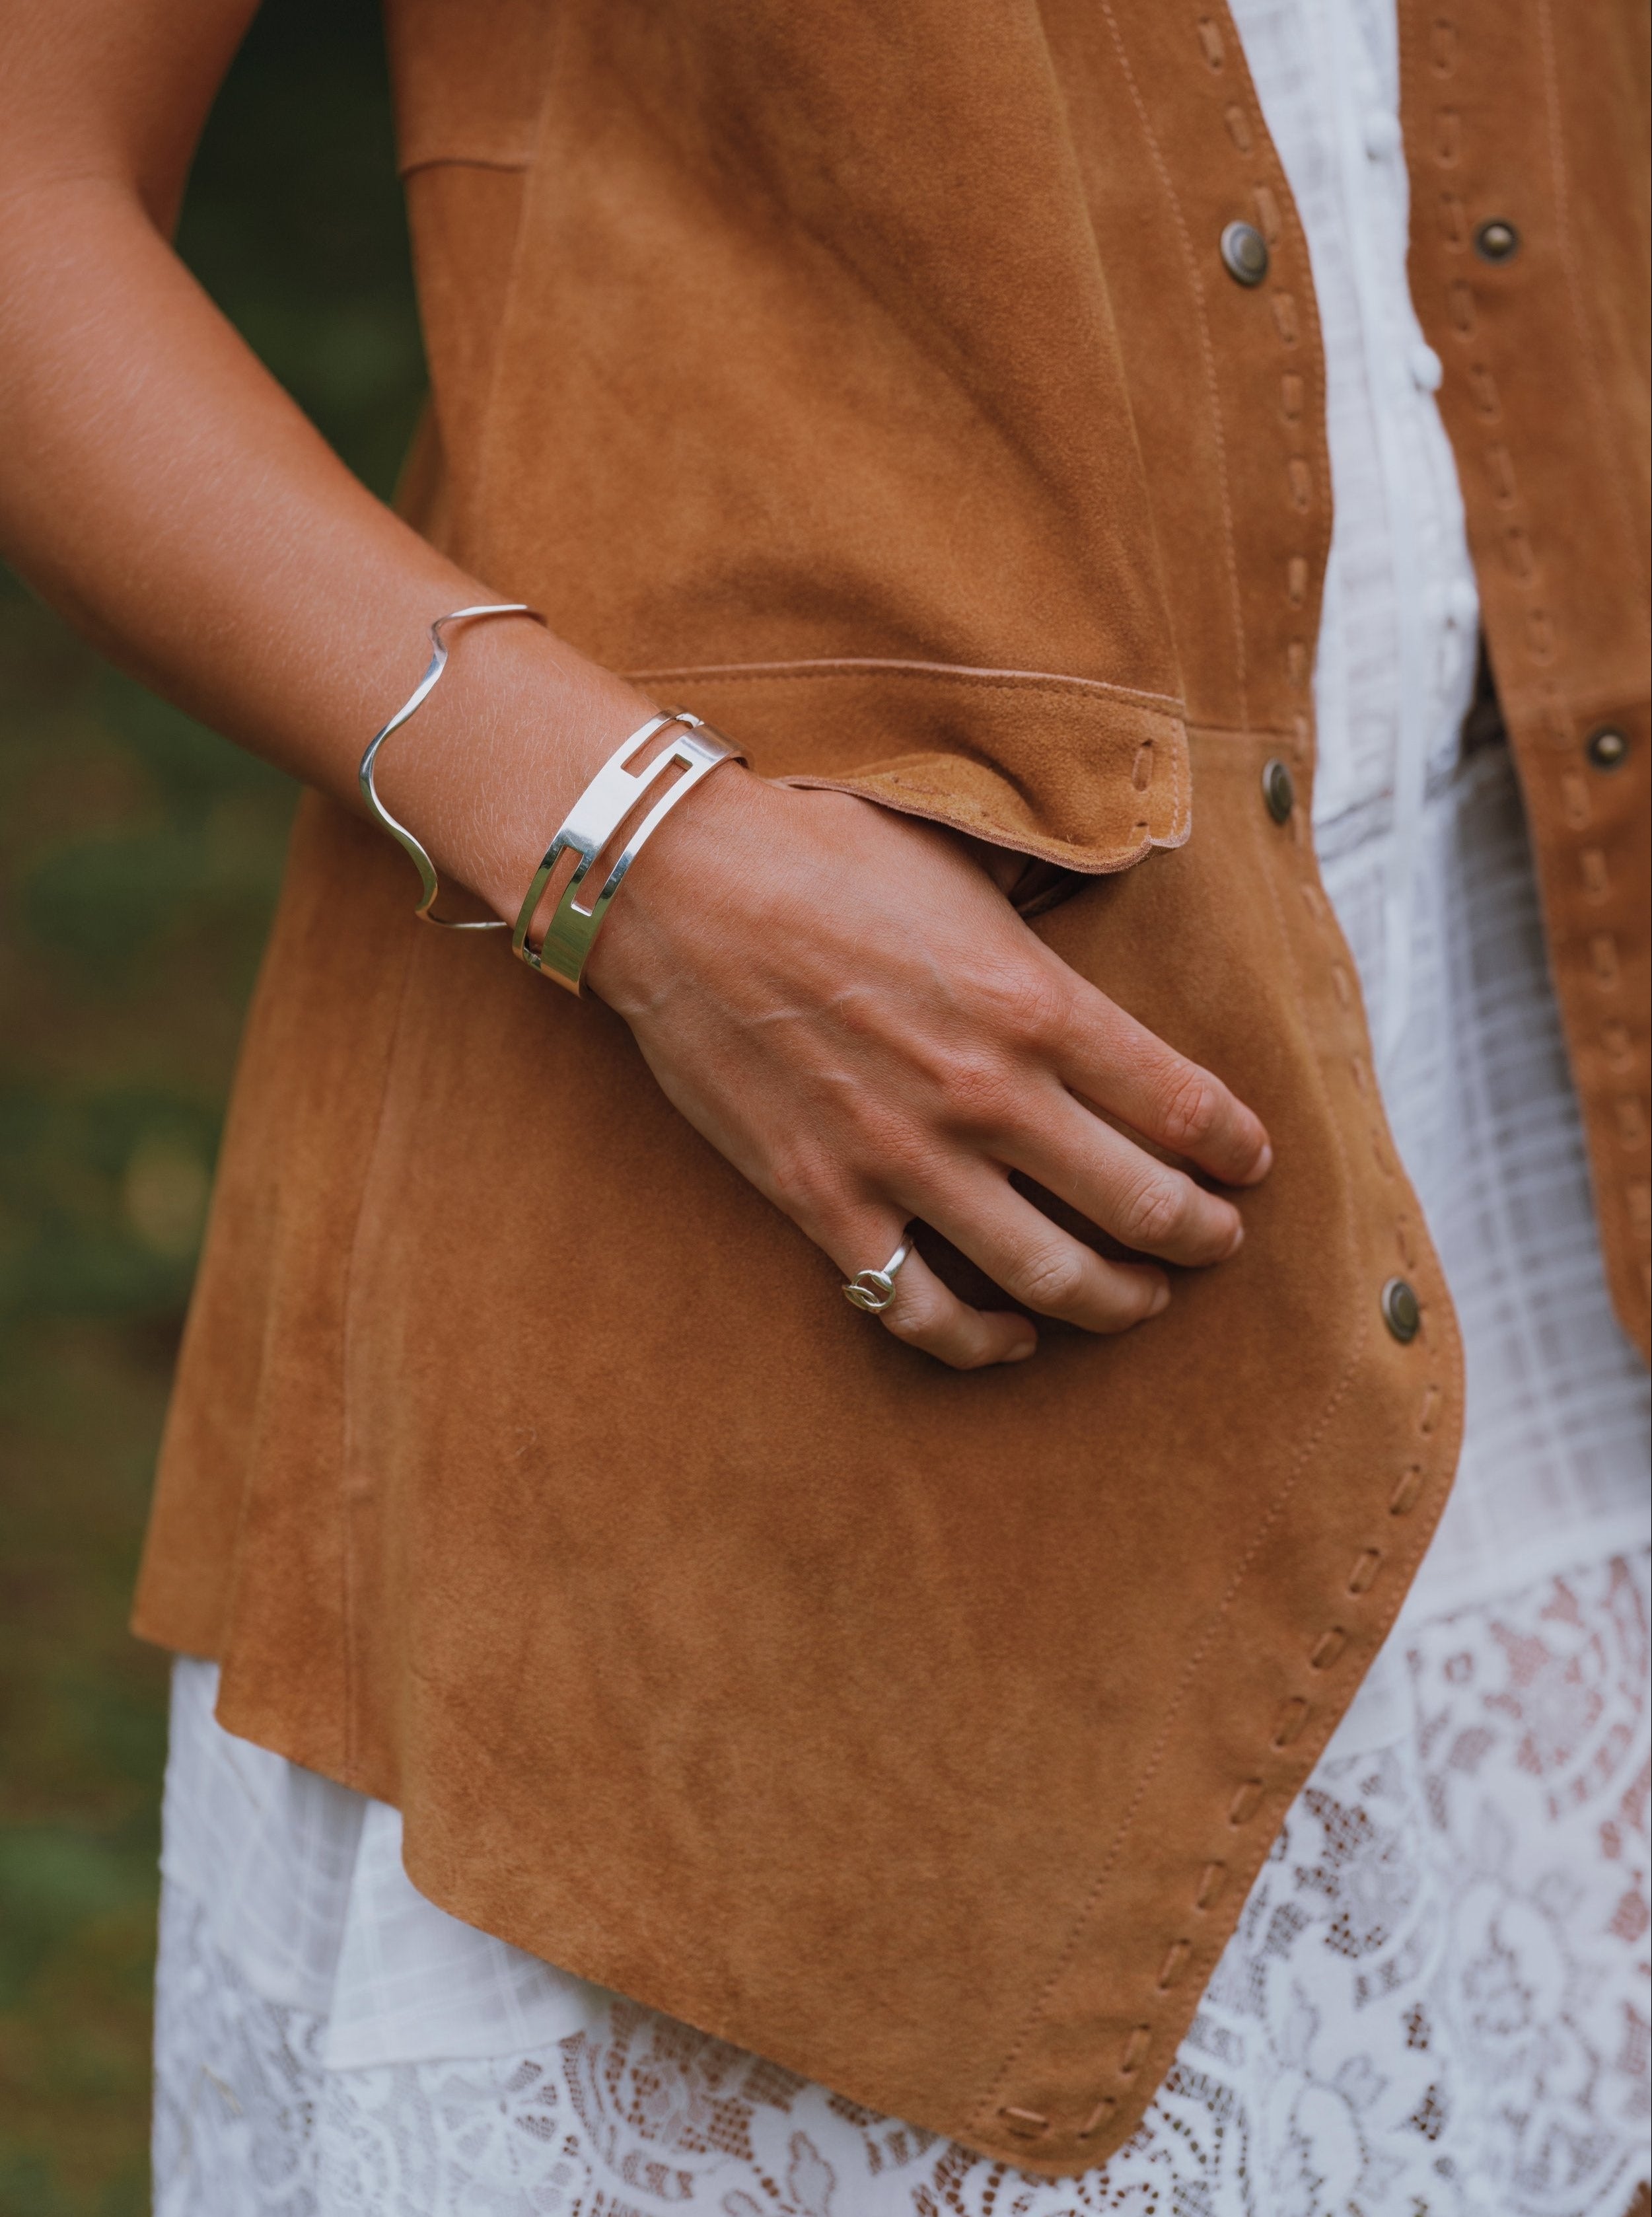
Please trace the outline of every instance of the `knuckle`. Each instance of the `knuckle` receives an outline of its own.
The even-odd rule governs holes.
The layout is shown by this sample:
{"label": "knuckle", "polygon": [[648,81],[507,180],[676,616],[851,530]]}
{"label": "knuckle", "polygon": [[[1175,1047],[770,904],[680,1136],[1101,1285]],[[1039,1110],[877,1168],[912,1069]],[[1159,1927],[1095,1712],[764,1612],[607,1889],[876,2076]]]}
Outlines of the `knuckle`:
{"label": "knuckle", "polygon": [[1067,997],[1059,977],[1041,962],[1023,961],[1002,967],[980,981],[987,998],[995,1029],[1011,1046],[1020,1050],[1039,1050],[1055,1036],[1063,1020]]}
{"label": "knuckle", "polygon": [[801,1224],[829,1224],[841,1213],[846,1198],[842,1176],[836,1164],[821,1150],[811,1147],[790,1148],[770,1162],[768,1180],[773,1197],[785,1213]]}
{"label": "knuckle", "polygon": [[1122,1334],[1131,1330],[1151,1312],[1155,1290],[1150,1286],[1137,1288],[1131,1286],[1122,1291],[1114,1301],[1100,1329],[1107,1334]]}
{"label": "knuckle", "polygon": [[934,1136],[909,1112],[881,1103],[872,1096],[861,1096],[849,1104],[842,1127],[844,1160],[850,1179],[869,1190],[880,1190],[887,1184],[907,1186],[925,1177],[933,1167],[935,1148]]}
{"label": "knuckle", "polygon": [[1011,1118],[1018,1090],[1013,1075],[998,1055],[988,1050],[961,1049],[950,1058],[944,1079],[948,1110],[953,1121],[969,1128],[987,1130],[1002,1129]]}
{"label": "knuckle", "polygon": [[933,1182],[937,1164],[937,1144],[934,1135],[908,1120],[891,1120],[868,1131],[864,1158],[866,1176],[880,1189],[888,1189],[909,1195],[924,1192]]}
{"label": "knuckle", "polygon": [[1031,1306],[1045,1313],[1061,1314],[1072,1308],[1082,1294],[1088,1274],[1082,1255],[1069,1248],[1050,1248],[1030,1257],[1018,1269],[1013,1291]]}
{"label": "knuckle", "polygon": [[925,1347],[935,1337],[941,1319],[934,1303],[919,1289],[903,1294],[881,1317],[885,1328],[903,1342]]}
{"label": "knuckle", "polygon": [[1166,1176],[1147,1179],[1126,1201],[1120,1213],[1119,1235],[1131,1245],[1150,1246],[1167,1239],[1182,1228],[1188,1212],[1191,1191],[1186,1181]]}
{"label": "knuckle", "polygon": [[1162,1133],[1166,1142],[1182,1152],[1208,1141],[1219,1122],[1222,1108],[1222,1090],[1214,1078],[1198,1068],[1184,1067],[1173,1074],[1167,1086],[1162,1113]]}

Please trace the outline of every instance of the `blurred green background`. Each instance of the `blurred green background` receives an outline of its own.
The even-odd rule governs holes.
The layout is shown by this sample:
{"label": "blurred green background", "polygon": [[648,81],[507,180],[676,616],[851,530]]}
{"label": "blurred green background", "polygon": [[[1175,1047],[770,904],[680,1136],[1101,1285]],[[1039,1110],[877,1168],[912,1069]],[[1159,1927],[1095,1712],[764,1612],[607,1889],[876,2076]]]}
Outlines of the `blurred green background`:
{"label": "blurred green background", "polygon": [[[155,1452],[240,1025],[278,883],[293,791],[284,780],[125,681],[0,571],[0,2217],[127,2217],[147,2209],[149,2011],[165,1694],[165,1659],[133,1641],[124,1627]],[[393,157],[381,33],[374,0],[267,0],[209,123],[186,202],[179,247],[203,283],[345,458],[377,491],[390,491],[421,401],[423,371]]]}

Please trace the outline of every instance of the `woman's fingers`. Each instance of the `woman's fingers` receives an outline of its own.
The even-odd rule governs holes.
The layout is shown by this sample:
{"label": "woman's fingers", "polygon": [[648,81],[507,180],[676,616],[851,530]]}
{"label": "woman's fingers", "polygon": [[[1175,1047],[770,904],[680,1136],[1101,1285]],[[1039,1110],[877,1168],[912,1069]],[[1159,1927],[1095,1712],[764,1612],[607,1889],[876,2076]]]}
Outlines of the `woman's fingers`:
{"label": "woman's fingers", "polygon": [[1010,1312],[982,1312],[971,1307],[949,1290],[915,1251],[910,1253],[895,1279],[895,1298],[879,1318],[885,1327],[898,1338],[954,1368],[971,1369],[1024,1360],[1035,1351],[1037,1333],[1025,1318]]}
{"label": "woman's fingers", "polygon": [[965,1170],[944,1194],[925,1195],[923,1217],[1016,1300],[1032,1310],[1100,1333],[1118,1333],[1158,1313],[1169,1300],[1169,1287],[1162,1271],[1150,1264],[1113,1262],[1068,1233],[1014,1189],[1002,1172],[983,1163]]}
{"label": "woman's fingers", "polygon": [[1195,1164],[1224,1183],[1253,1185],[1266,1175],[1273,1158],[1267,1134],[1258,1116],[1213,1075],[1180,1054],[1098,991],[1079,981],[1073,1021],[1051,1044],[1061,1077],[1075,1092],[1126,1121],[1144,1137]]}
{"label": "woman's fingers", "polygon": [[1010,1167],[1026,1173],[1128,1247],[1185,1267],[1205,1267],[1221,1261],[1236,1252],[1244,1236],[1242,1219],[1233,1202],[1205,1189],[1183,1171],[1157,1158],[1098,1117],[1062,1087],[1052,1084],[1038,1095],[1044,1110],[1005,1151]]}
{"label": "woman's fingers", "polygon": [[[984,1164],[965,1172],[954,1190],[944,1197],[925,1196],[924,1218],[1024,1306],[1096,1333],[1117,1334],[1162,1312],[1171,1296],[1163,1273],[1150,1265],[1113,1262],[1072,1237],[1015,1191],[1001,1171]],[[894,1276],[894,1297],[878,1319],[896,1337],[954,1368],[970,1369],[1024,1360],[1037,1348],[1037,1332],[1026,1318],[1013,1312],[975,1309],[954,1294],[912,1250]],[[872,1251],[892,1252],[901,1238],[885,1221],[868,1232],[859,1226],[821,1243],[839,1263],[848,1280],[861,1270],[882,1268],[864,1259]]]}
{"label": "woman's fingers", "polygon": [[[873,1314],[896,1337],[954,1368],[969,1369],[1022,1360],[1035,1351],[1037,1331],[1025,1318],[1009,1312],[977,1312],[950,1291],[912,1249],[894,1276],[894,1295],[888,1307]],[[874,1251],[885,1260],[906,1236],[881,1217],[868,1230],[860,1218],[829,1240],[817,1240],[841,1264],[847,1282],[862,1270],[882,1269],[882,1260],[869,1263],[865,1257]]]}

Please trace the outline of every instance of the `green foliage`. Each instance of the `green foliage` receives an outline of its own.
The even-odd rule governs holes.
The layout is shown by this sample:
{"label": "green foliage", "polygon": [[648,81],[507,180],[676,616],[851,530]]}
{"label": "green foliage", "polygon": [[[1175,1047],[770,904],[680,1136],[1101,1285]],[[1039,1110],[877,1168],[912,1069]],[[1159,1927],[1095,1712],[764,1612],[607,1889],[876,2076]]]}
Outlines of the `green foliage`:
{"label": "green foliage", "polygon": [[403,460],[423,392],[422,356],[412,294],[378,16],[371,0],[267,0],[218,103],[191,184],[179,233],[180,250],[223,308],[330,442],[375,491],[388,495]]}
{"label": "green foliage", "polygon": [[[147,2041],[166,1662],[129,1639],[125,1622],[165,1393],[199,1242],[237,1034],[276,892],[293,794],[285,780],[120,676],[0,572],[0,2217],[139,2217],[147,2208]],[[392,151],[381,38],[372,0],[267,0],[209,123],[180,228],[180,249],[213,295],[352,466],[381,494],[391,489],[422,398],[422,368]]]}

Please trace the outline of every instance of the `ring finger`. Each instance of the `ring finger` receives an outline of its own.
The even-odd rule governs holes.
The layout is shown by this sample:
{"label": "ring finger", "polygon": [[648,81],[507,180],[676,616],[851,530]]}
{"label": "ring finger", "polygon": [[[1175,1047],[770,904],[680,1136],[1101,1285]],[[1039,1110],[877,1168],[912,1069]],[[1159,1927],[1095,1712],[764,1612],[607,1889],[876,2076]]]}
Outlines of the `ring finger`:
{"label": "ring finger", "polygon": [[925,1196],[922,1216],[1016,1300],[1027,1307],[1098,1333],[1118,1333],[1162,1311],[1170,1297],[1165,1274],[1151,1264],[1113,1262],[1068,1233],[1013,1189],[1006,1176],[983,1164],[968,1171],[942,1196]]}
{"label": "ring finger", "polygon": [[[892,1335],[954,1368],[971,1369],[1023,1360],[1036,1350],[1037,1333],[1026,1318],[1010,1311],[983,1312],[968,1306],[940,1281],[909,1244],[893,1276],[893,1293],[886,1306],[872,1312]],[[872,1245],[882,1238],[887,1254],[910,1235],[875,1232]],[[841,1244],[866,1251],[868,1242],[858,1231]],[[845,1263],[847,1288],[856,1281],[857,1270]],[[834,1241],[832,1252],[841,1263],[840,1242]]]}

